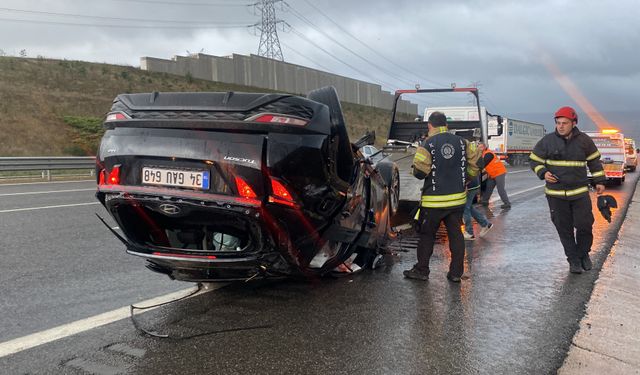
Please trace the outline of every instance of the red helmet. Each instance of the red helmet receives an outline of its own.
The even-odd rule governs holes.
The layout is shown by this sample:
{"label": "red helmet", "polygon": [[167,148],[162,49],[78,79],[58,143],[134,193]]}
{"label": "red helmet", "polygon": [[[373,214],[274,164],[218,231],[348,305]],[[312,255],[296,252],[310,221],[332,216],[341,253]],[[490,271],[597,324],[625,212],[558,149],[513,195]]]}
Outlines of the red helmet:
{"label": "red helmet", "polygon": [[556,112],[554,118],[563,117],[567,118],[573,121],[578,122],[578,117],[576,112],[573,108],[568,106],[566,106],[559,108]]}

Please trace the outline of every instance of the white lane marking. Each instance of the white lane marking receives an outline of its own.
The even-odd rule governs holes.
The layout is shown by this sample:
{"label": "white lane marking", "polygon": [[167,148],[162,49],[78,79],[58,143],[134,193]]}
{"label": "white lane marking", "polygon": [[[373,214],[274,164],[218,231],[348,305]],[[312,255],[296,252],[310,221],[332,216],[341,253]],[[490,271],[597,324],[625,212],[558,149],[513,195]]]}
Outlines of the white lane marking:
{"label": "white lane marking", "polygon": [[19,183],[4,184],[0,183],[0,187],[7,186],[18,186],[27,185],[48,184],[57,184],[74,183],[78,183],[91,182],[96,183],[95,177],[94,179],[88,180],[82,180],[60,181],[55,181],[41,182]]}
{"label": "white lane marking", "polygon": [[78,189],[60,190],[48,191],[30,192],[10,193],[6,193],[0,194],[0,196],[8,196],[23,195],[40,194],[61,193],[73,192],[88,191],[96,191],[96,188],[92,188],[90,189]]}
{"label": "white lane marking", "polygon": [[[536,189],[545,186],[545,184],[543,184],[541,185],[535,186],[530,188],[513,193],[508,194],[509,198],[510,197],[522,194]],[[500,200],[500,197],[498,196],[493,198],[488,202],[492,203],[496,201]]]}
{"label": "white lane marking", "polygon": [[[526,170],[521,170],[508,172],[508,174],[513,174],[527,172],[531,171],[528,169],[524,169]],[[533,173],[532,170],[531,172]]]}
{"label": "white lane marking", "polygon": [[0,213],[20,212],[23,211],[39,210],[43,209],[60,208],[91,205],[100,204],[100,202],[92,202],[88,203],[82,203],[74,204],[60,205],[48,206],[36,207],[24,208],[14,209],[0,210]]}
{"label": "white lane marking", "polygon": [[[32,334],[0,343],[0,358],[60,339],[127,318],[130,314],[130,306],[124,307],[70,323]],[[134,304],[139,307],[155,305],[171,301],[194,292],[194,288],[189,288]],[[200,293],[194,295],[200,295],[222,287],[227,283],[219,283],[207,288],[203,288]],[[155,307],[136,313],[138,315],[157,308]]]}

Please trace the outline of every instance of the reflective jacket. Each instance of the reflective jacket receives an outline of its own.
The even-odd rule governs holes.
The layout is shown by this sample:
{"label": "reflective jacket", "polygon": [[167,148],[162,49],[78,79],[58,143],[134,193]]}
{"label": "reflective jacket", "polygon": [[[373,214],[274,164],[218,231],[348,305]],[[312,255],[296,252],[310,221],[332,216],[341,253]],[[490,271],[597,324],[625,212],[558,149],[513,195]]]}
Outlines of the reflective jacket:
{"label": "reflective jacket", "polygon": [[589,179],[587,175],[587,166],[591,173],[594,185],[603,183],[606,179],[603,167],[600,161],[600,153],[591,138],[574,127],[568,140],[555,131],[543,137],[535,146],[530,156],[530,167],[543,181],[545,174],[548,170],[558,178],[558,182],[553,184],[546,182],[545,193],[549,196],[565,199],[576,199],[588,193]]}
{"label": "reflective jacket", "polygon": [[466,202],[466,182],[468,177],[477,176],[479,171],[476,164],[479,154],[476,146],[459,136],[448,133],[447,127],[438,127],[429,132],[428,137],[419,146],[414,157],[412,169],[415,177],[425,180],[422,192],[421,207],[434,208],[451,208],[463,206]]}
{"label": "reflective jacket", "polygon": [[[485,169],[487,174],[490,178],[494,179],[498,176],[507,173],[506,168],[499,158],[491,151],[487,149],[485,149],[482,154],[485,164]],[[487,163],[487,154],[493,155]]]}

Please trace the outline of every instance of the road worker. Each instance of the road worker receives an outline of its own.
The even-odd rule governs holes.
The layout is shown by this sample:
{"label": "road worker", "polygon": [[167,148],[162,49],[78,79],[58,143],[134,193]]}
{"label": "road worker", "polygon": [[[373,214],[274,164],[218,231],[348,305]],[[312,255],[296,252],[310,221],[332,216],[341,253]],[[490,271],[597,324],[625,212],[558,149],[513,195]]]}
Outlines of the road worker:
{"label": "road worker", "polygon": [[561,107],[555,114],[555,131],[544,136],[535,146],[530,156],[530,166],[539,178],[546,181],[545,192],[551,215],[551,219],[557,230],[572,273],[579,274],[593,267],[589,254],[593,240],[592,227],[594,219],[589,191],[589,182],[586,166],[590,170],[598,196],[605,191],[604,183],[606,179],[599,152],[592,139],[577,129],[578,116],[572,107]]}
{"label": "road worker", "polygon": [[502,202],[501,208],[505,209],[509,209],[511,205],[505,188],[507,171],[506,168],[500,159],[491,150],[487,148],[485,143],[481,142],[478,147],[482,152],[482,156],[484,164],[484,168],[487,174],[486,189],[482,195],[481,204],[487,206],[495,186],[496,187]]}
{"label": "road worker", "polygon": [[428,137],[419,144],[413,160],[412,173],[417,179],[424,179],[418,223],[420,227],[420,237],[417,249],[417,264],[403,273],[406,278],[427,280],[430,272],[429,262],[432,255],[437,231],[441,222],[444,222],[448,235],[451,258],[447,279],[452,282],[460,282],[464,269],[465,244],[461,228],[463,211],[467,199],[466,184],[468,176],[477,176],[479,172],[476,164],[479,154],[476,146],[461,137],[448,132],[446,117],[442,112],[433,112],[428,119]]}

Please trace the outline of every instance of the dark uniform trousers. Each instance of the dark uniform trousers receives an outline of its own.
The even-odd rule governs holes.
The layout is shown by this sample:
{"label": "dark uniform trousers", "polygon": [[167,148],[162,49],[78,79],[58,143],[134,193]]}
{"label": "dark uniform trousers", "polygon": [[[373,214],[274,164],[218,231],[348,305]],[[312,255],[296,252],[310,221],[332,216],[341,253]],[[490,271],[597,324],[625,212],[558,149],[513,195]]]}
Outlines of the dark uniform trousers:
{"label": "dark uniform trousers", "polygon": [[444,222],[448,234],[451,259],[449,272],[452,277],[461,277],[464,270],[464,260],[465,246],[464,239],[461,228],[464,206],[452,208],[428,208],[422,207],[420,210],[420,235],[417,250],[417,256],[418,262],[417,267],[420,272],[429,272],[429,262],[432,255],[437,232],[441,222]]}
{"label": "dark uniform trousers", "polygon": [[578,260],[588,254],[591,249],[593,241],[592,226],[594,222],[591,201],[589,194],[585,194],[578,199],[572,200],[562,199],[550,196],[547,197],[551,215],[551,219],[557,230],[567,258],[569,261]]}

